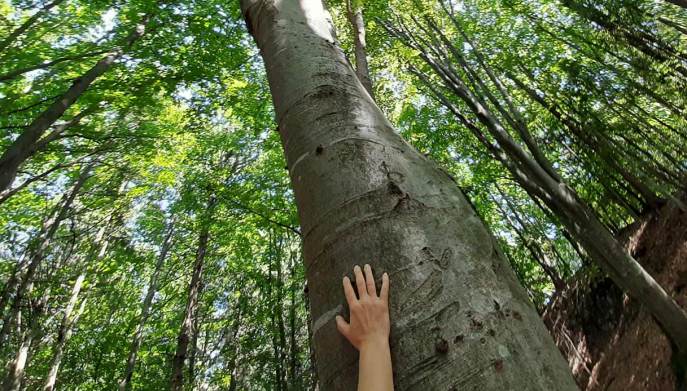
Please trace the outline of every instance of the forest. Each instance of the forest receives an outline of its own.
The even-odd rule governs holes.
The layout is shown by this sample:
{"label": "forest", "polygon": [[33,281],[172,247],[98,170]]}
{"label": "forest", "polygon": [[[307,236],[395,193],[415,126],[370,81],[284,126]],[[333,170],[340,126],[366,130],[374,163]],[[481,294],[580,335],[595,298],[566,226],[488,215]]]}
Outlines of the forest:
{"label": "forest", "polygon": [[677,0],[0,0],[0,382],[2,390],[356,390],[358,353],[336,330],[335,315],[348,315],[340,278],[366,262],[390,277],[391,350],[395,390],[685,390],[687,378],[687,1]]}

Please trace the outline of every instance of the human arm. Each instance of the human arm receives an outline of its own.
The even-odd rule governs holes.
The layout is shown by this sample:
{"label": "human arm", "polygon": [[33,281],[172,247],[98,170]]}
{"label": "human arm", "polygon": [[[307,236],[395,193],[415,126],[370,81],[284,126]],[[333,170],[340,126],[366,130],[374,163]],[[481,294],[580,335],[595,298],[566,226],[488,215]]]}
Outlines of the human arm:
{"label": "human arm", "polygon": [[389,279],[385,272],[382,277],[382,285],[378,296],[371,267],[366,264],[364,268],[364,274],[360,267],[356,265],[354,270],[358,296],[357,298],[349,278],[344,276],[343,283],[344,290],[350,311],[350,323],[346,322],[340,315],[336,317],[337,329],[360,352],[358,391],[393,391],[393,380],[391,359],[389,343],[390,323],[388,305]]}

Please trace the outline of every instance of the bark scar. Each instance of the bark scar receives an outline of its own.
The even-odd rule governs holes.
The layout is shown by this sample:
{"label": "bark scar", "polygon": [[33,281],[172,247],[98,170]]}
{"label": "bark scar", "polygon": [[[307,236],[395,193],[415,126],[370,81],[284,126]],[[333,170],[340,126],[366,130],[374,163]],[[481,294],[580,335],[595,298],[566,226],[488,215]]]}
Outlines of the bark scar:
{"label": "bark scar", "polygon": [[344,307],[340,304],[334,308],[326,312],[317,318],[313,324],[312,335],[315,336],[320,329],[326,324],[330,321],[335,318],[335,316],[341,313]]}

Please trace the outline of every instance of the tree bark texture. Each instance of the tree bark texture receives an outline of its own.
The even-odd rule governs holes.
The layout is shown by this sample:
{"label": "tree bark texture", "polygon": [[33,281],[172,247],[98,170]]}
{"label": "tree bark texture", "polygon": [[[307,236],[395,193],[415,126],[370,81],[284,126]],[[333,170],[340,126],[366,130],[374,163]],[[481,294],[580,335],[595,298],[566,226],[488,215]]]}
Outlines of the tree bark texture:
{"label": "tree bark texture", "polygon": [[312,333],[320,390],[355,390],[357,379],[357,352],[336,330],[334,316],[345,311],[341,279],[356,264],[368,262],[379,272],[388,271],[391,281],[391,345],[397,390],[504,389],[576,390],[569,370],[493,239],[452,179],[398,136],[363,87],[335,41],[330,17],[319,0],[286,1],[244,0],[240,3],[249,29],[257,43],[264,60],[299,213],[313,322]]}

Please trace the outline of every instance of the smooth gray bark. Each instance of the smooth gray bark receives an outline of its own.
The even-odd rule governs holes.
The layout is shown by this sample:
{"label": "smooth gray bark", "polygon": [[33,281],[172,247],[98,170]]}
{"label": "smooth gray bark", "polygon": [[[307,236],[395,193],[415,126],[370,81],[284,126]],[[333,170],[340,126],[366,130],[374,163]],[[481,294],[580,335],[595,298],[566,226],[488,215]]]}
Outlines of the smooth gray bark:
{"label": "smooth gray bark", "polygon": [[347,12],[347,17],[352,29],[354,41],[355,63],[355,68],[356,74],[367,92],[374,99],[372,84],[367,57],[367,52],[366,31],[364,18],[361,3],[362,0],[346,0]]}
{"label": "smooth gray bark", "polygon": [[244,0],[240,2],[249,29],[257,43],[264,60],[299,213],[313,322],[311,331],[320,390],[355,390],[357,379],[357,353],[336,330],[334,316],[345,311],[340,278],[358,264],[369,261],[378,272],[388,271],[391,281],[391,344],[396,390],[505,389],[576,390],[576,386],[565,363],[494,240],[451,178],[400,138],[366,92],[335,41],[330,17],[319,0],[286,1]]}
{"label": "smooth gray bark", "polygon": [[156,262],[155,268],[150,278],[146,295],[142,304],[141,313],[138,325],[134,334],[132,343],[126,363],[124,374],[118,385],[119,391],[124,391],[130,388],[130,383],[135,367],[138,351],[142,343],[144,335],[143,333],[145,325],[150,314],[153,299],[157,291],[158,279],[172,242],[173,230],[172,222],[169,227]]}

